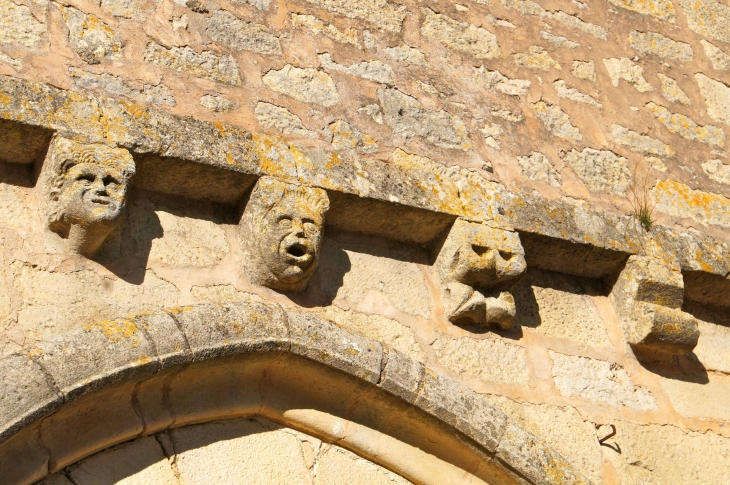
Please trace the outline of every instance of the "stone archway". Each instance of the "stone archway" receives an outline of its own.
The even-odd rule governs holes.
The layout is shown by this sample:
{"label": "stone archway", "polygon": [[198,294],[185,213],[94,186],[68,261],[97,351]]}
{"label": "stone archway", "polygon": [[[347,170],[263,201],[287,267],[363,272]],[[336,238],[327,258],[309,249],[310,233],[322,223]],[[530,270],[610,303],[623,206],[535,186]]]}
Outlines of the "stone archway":
{"label": "stone archway", "polygon": [[587,483],[566,461],[467,388],[393,350],[302,311],[290,310],[252,297],[243,303],[187,307],[103,322],[45,341],[24,355],[14,355],[0,361],[5,396],[0,402],[0,468],[6,471],[7,484],[29,484],[116,445],[167,430],[213,421],[258,417],[338,446],[417,484]]}

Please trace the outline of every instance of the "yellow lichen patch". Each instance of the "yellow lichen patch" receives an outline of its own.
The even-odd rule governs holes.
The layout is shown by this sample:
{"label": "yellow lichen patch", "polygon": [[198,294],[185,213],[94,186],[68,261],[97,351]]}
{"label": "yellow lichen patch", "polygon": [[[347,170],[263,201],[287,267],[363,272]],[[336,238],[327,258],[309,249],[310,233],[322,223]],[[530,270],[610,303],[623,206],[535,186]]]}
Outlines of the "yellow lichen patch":
{"label": "yellow lichen patch", "polygon": [[132,337],[139,329],[133,321],[124,319],[126,320],[117,320],[111,321],[107,320],[91,324],[83,328],[87,331],[101,330],[108,339],[113,342],[117,342]]}
{"label": "yellow lichen patch", "polygon": [[397,148],[393,153],[393,161],[395,166],[401,169],[422,189],[421,193],[431,197],[427,200],[422,200],[421,205],[436,207],[441,212],[456,214],[461,214],[463,207],[459,195],[459,191],[455,183],[451,180],[449,172],[454,170],[434,160],[424,157],[407,153]]}
{"label": "yellow lichen patch", "polygon": [[144,355],[129,363],[141,366],[142,365],[146,364],[153,361],[153,359],[146,355]]}
{"label": "yellow lichen patch", "polygon": [[721,195],[693,189],[677,181],[668,180],[658,182],[652,191],[657,210],[676,217],[690,218],[702,223],[722,226],[730,228],[730,199]]}
{"label": "yellow lichen patch", "polygon": [[671,1],[667,0],[609,0],[612,4],[631,11],[644,15],[650,15],[656,18],[673,22],[675,21],[676,11]]}
{"label": "yellow lichen patch", "polygon": [[672,113],[667,109],[650,101],[646,106],[654,115],[670,132],[675,133],[686,139],[720,147],[724,146],[725,135],[722,129],[711,125],[700,126],[688,117],[677,113]]}
{"label": "yellow lichen patch", "polygon": [[273,136],[261,134],[254,134],[252,150],[259,161],[262,174],[289,179],[297,177],[297,162],[307,158],[304,155],[299,149],[288,144],[281,138]]}

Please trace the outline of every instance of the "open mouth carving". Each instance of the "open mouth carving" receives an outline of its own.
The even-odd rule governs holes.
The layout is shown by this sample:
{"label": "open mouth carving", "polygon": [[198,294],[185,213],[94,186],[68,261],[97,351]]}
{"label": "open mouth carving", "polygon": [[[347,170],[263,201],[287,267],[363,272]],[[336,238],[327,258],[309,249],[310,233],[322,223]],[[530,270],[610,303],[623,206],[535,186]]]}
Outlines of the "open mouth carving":
{"label": "open mouth carving", "polygon": [[285,251],[290,255],[296,258],[301,258],[307,254],[307,249],[304,245],[297,243],[290,245]]}

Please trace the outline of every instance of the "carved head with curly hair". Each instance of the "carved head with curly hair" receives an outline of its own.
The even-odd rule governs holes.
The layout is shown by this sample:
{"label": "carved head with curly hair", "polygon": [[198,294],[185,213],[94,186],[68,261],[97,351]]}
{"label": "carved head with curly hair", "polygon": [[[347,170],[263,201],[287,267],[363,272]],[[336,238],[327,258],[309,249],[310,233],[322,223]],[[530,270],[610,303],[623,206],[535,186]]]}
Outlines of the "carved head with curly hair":
{"label": "carved head with curly hair", "polygon": [[47,192],[46,209],[48,228],[67,241],[67,250],[91,257],[103,243],[119,231],[124,218],[125,198],[130,179],[135,174],[135,163],[127,150],[97,144],[83,145],[61,137],[55,137],[52,143],[41,174]]}
{"label": "carved head with curly hair", "polygon": [[268,177],[262,177],[255,186],[243,215],[241,225],[246,232],[246,270],[251,282],[280,291],[296,292],[302,291],[316,268],[321,243],[325,212],[329,209],[329,200],[325,191],[321,189],[291,184]]}

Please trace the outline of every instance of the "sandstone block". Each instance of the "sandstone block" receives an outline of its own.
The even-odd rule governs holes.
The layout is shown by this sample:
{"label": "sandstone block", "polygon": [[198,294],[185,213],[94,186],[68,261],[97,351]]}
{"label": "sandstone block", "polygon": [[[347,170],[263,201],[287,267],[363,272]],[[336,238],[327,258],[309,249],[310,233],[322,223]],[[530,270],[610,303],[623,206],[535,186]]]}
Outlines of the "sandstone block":
{"label": "sandstone block", "polygon": [[122,44],[116,33],[107,25],[97,17],[91,14],[86,14],[72,7],[59,5],[60,9],[69,32],[69,41],[83,60],[90,64],[98,64],[103,58],[118,59],[122,57]]}
{"label": "sandstone block", "polygon": [[415,65],[425,65],[426,61],[425,56],[422,51],[404,44],[400,46],[390,47],[383,49],[383,53],[394,60],[404,62]]}
{"label": "sandstone block", "polygon": [[599,39],[606,40],[607,38],[607,31],[604,27],[584,21],[576,16],[567,14],[567,13],[560,11],[548,14],[547,18],[554,19],[567,26],[590,34]]}
{"label": "sandstone block", "polygon": [[176,47],[166,48],[153,41],[149,41],[144,54],[144,60],[153,64],[176,70],[180,72],[200,77],[209,78],[223,83],[237,86],[241,84],[241,80],[238,68],[234,59],[230,56],[218,56],[208,51],[200,53],[189,47]]}
{"label": "sandstone block", "polygon": [[588,61],[573,61],[573,70],[572,72],[574,76],[580,79],[585,79],[594,82],[596,81],[595,67],[594,60]]}
{"label": "sandstone block", "polygon": [[438,14],[426,8],[422,10],[424,18],[421,28],[421,34],[428,39],[440,42],[452,49],[472,56],[478,59],[491,59],[500,57],[500,51],[496,36],[487,30],[468,23],[460,22],[444,15]]}
{"label": "sandstone block", "polygon": [[518,66],[531,69],[537,69],[545,71],[549,71],[552,67],[561,71],[560,65],[541,47],[537,46],[530,46],[527,52],[514,54],[514,58],[515,62]]}
{"label": "sandstone block", "polygon": [[305,26],[316,35],[324,35],[337,42],[353,45],[360,48],[360,43],[358,39],[357,31],[354,29],[347,29],[343,31],[332,24],[325,24],[325,22],[312,15],[291,13],[292,25],[295,27]]}
{"label": "sandstone block", "polygon": [[688,376],[672,376],[660,379],[661,387],[671,402],[675,410],[683,416],[730,422],[730,382],[723,376],[709,375],[707,383],[702,379],[693,379]]}
{"label": "sandstone block", "polygon": [[461,119],[442,110],[427,109],[416,99],[403,93],[396,88],[378,89],[378,96],[383,111],[385,123],[393,129],[393,134],[407,139],[417,136],[421,137],[438,146],[445,148],[456,148],[464,150],[471,148],[468,131],[465,124]]}
{"label": "sandstone block", "polygon": [[561,186],[562,177],[546,156],[538,152],[531,152],[530,156],[526,156],[518,157],[518,162],[521,166],[523,175],[529,179],[535,181],[540,181],[548,183],[552,186],[557,187]]}
{"label": "sandstone block", "polygon": [[268,103],[262,102],[258,102],[256,107],[254,113],[259,124],[265,128],[275,129],[283,133],[288,134],[302,136],[306,136],[310,135],[310,131],[304,126],[300,118],[285,108]]}
{"label": "sandstone block", "polygon": [[331,143],[336,150],[354,150],[361,153],[375,152],[379,149],[377,143],[369,136],[361,132],[343,120],[337,120],[328,126],[328,130],[327,134],[331,133],[332,137]]}
{"label": "sandstone block", "polygon": [[642,135],[617,124],[613,124],[611,127],[610,137],[615,143],[629,147],[632,151],[664,157],[673,157],[676,153],[673,148],[651,137]]}
{"label": "sandstone block", "polygon": [[415,403],[425,370],[423,364],[395,350],[387,348],[387,360],[381,374],[381,379],[378,385],[392,394],[401,398],[410,403]]}
{"label": "sandstone block", "polygon": [[616,407],[623,406],[642,411],[648,410],[657,411],[656,403],[650,392],[644,388],[633,383],[628,374],[622,367],[609,362],[591,358],[565,355],[549,351],[550,356],[553,362],[552,371],[553,380],[556,387],[563,396],[570,397],[575,396],[594,401],[601,401]]}
{"label": "sandstone block", "polygon": [[609,150],[597,150],[590,148],[586,148],[582,151],[572,150],[563,158],[576,172],[580,178],[591,191],[603,191],[614,194],[624,194],[630,186],[632,178],[627,159],[619,156]]}
{"label": "sandstone block", "polygon": [[632,48],[643,53],[656,55],[662,58],[684,61],[688,61],[693,59],[693,51],[690,45],[684,42],[675,41],[658,33],[652,32],[640,32],[633,29],[629,35],[628,41]]}
{"label": "sandstone block", "polygon": [[222,10],[216,10],[207,21],[207,33],[210,38],[233,50],[244,50],[267,55],[278,55],[282,54],[279,38],[270,33],[268,28],[264,25],[253,22],[242,20],[230,13]]}
{"label": "sandstone block", "polygon": [[609,58],[603,60],[604,65],[609,74],[614,87],[618,87],[619,83],[622,79],[631,84],[641,93],[653,91],[653,87],[644,79],[644,68],[634,63],[629,58]]}
{"label": "sandstone block", "polygon": [[100,0],[100,7],[113,16],[142,21],[144,21],[147,17],[144,0]]}
{"label": "sandstone block", "polygon": [[292,352],[318,362],[325,363],[328,367],[333,367],[372,383],[377,383],[380,379],[381,367],[383,356],[382,345],[359,335],[348,332],[327,321],[305,312],[289,311],[288,315]]}
{"label": "sandstone block", "polygon": [[88,72],[70,66],[69,73],[77,87],[88,90],[101,89],[115,95],[123,96],[135,101],[143,103],[149,103],[160,106],[168,106],[175,107],[177,104],[170,88],[164,84],[152,85],[145,84],[143,89],[134,89],[128,86],[126,82],[120,77],[111,75],[106,73],[100,74],[96,74]]}
{"label": "sandstone block", "polygon": [[707,113],[713,120],[730,125],[730,88],[725,83],[710,78],[702,74],[696,74],[695,78],[699,86],[701,94],[704,98],[707,109]]}
{"label": "sandstone block", "polygon": [[691,101],[684,91],[680,87],[677,82],[673,79],[660,73],[657,74],[661,82],[661,91],[664,98],[671,102],[678,102],[684,105],[690,105]]}
{"label": "sandstone block", "polygon": [[666,20],[673,23],[675,22],[676,12],[675,8],[670,0],[609,0],[611,4],[615,5],[628,10],[644,15],[649,15],[662,20]]}
{"label": "sandstone block", "polygon": [[332,59],[330,53],[325,53],[318,56],[321,66],[325,69],[333,70],[381,83],[388,84],[392,83],[394,74],[393,70],[389,65],[377,60],[369,61],[364,61],[358,64],[347,66],[335,63]]}
{"label": "sandstone block", "polygon": [[38,428],[30,428],[0,443],[0,465],[3,471],[3,480],[10,484],[20,483],[25,484],[31,484],[47,475],[50,457],[48,449],[38,444]]}
{"label": "sandstone block", "polygon": [[568,87],[566,82],[562,80],[558,80],[553,83],[557,93],[560,98],[568,99],[577,102],[594,106],[598,108],[602,108],[602,104],[596,101],[592,96],[582,93],[576,89]]}
{"label": "sandstone block", "polygon": [[374,25],[379,28],[391,32],[400,32],[402,27],[402,23],[407,13],[407,9],[404,5],[400,5],[391,3],[386,0],[305,0],[308,2],[318,6],[328,11],[351,18],[363,20]]}
{"label": "sandstone block", "polygon": [[476,378],[486,382],[508,383],[526,385],[530,380],[530,374],[526,350],[521,346],[510,344],[499,338],[473,338],[469,337],[455,338],[440,335],[432,345],[439,363],[458,375]]}
{"label": "sandstone block", "polygon": [[10,0],[0,0],[0,10],[4,13],[0,21],[0,42],[14,44],[14,43],[33,48],[38,46],[47,30],[44,24],[35,19],[30,10],[27,6],[17,4]]}
{"label": "sandstone block", "polygon": [[688,26],[693,31],[714,40],[730,43],[730,6],[717,0],[678,0],[687,19]]}
{"label": "sandstone block", "polygon": [[213,112],[227,112],[233,107],[233,103],[227,98],[223,96],[206,94],[200,97],[200,105],[203,106]]}
{"label": "sandstone block", "polygon": [[724,147],[725,136],[723,130],[713,125],[708,125],[700,126],[688,117],[677,113],[672,113],[667,109],[652,102],[646,105],[647,109],[652,112],[657,119],[664,124],[669,131],[677,134],[686,139],[720,147]]}
{"label": "sandstone block", "polygon": [[580,43],[572,41],[565,37],[552,34],[541,29],[540,33],[541,37],[549,42],[559,48],[567,47],[573,49],[580,47]]}
{"label": "sandstone block", "polygon": [[143,331],[145,335],[154,346],[158,363],[161,370],[178,365],[186,363],[190,360],[190,350],[186,341],[186,338],[180,331],[175,320],[171,314],[165,311],[159,311],[155,312],[145,312],[132,317],[132,320],[137,327]]}
{"label": "sandstone block", "polygon": [[711,62],[714,70],[730,70],[730,56],[722,50],[703,39],[700,42],[704,49],[706,55]]}
{"label": "sandstone block", "polygon": [[498,71],[489,71],[483,66],[473,69],[473,79],[481,85],[490,90],[494,89],[502,93],[514,96],[523,96],[527,94],[528,90],[531,85],[530,81],[522,79],[511,79],[505,76]]}
{"label": "sandstone block", "polygon": [[582,135],[579,129],[571,123],[570,119],[566,113],[561,110],[559,106],[554,105],[550,105],[542,101],[540,101],[531,105],[534,112],[537,117],[543,124],[546,130],[558,137],[567,140],[574,141],[578,141],[582,139]]}
{"label": "sandstone block", "polygon": [[263,77],[263,82],[273,90],[291,97],[301,102],[320,104],[326,107],[335,106],[339,101],[339,94],[332,78],[327,74],[312,68],[301,69],[288,64],[279,70],[270,70]]}

